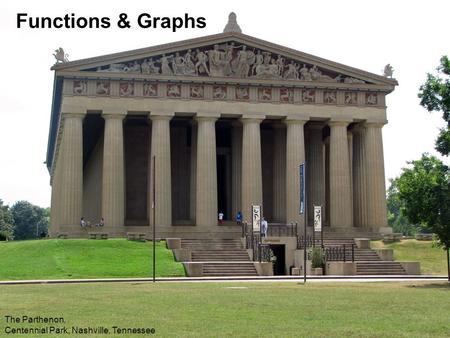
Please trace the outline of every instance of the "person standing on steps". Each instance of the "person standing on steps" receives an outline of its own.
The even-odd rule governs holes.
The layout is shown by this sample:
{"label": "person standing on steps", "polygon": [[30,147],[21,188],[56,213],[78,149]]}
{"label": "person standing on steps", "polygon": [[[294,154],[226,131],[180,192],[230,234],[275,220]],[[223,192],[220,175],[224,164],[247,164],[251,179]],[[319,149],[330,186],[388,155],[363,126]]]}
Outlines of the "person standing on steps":
{"label": "person standing on steps", "polygon": [[237,225],[241,225],[242,223],[242,215],[241,211],[238,211],[236,215],[236,219]]}
{"label": "person standing on steps", "polygon": [[223,212],[220,211],[218,215],[219,220],[219,224],[223,224],[223,219],[224,215]]}
{"label": "person standing on steps", "polygon": [[267,237],[268,225],[268,224],[267,220],[263,217],[261,223],[261,234],[263,237]]}

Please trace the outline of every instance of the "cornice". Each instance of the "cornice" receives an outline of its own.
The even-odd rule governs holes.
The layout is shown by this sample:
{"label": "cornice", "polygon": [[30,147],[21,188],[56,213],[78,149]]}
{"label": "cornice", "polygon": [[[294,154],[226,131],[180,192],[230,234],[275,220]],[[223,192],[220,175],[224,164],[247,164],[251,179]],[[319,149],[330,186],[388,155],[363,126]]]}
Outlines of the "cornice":
{"label": "cornice", "polygon": [[264,86],[294,88],[329,89],[335,89],[361,91],[369,91],[389,93],[394,90],[394,86],[390,85],[378,84],[347,83],[337,82],[304,81],[296,80],[283,80],[267,79],[245,78],[215,77],[170,76],[158,75],[135,74],[129,73],[105,73],[78,71],[57,71],[56,76],[68,79],[104,80],[121,81],[149,81],[167,83],[185,83],[208,84],[241,85],[250,85],[264,87]]}

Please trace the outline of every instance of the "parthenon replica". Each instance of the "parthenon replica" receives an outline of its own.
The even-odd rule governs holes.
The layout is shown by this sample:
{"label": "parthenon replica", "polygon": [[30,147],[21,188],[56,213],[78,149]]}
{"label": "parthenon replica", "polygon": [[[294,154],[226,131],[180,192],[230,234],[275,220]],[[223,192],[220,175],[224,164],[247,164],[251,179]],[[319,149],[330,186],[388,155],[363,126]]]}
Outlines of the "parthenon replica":
{"label": "parthenon replica", "polygon": [[[93,224],[103,219],[101,230],[111,237],[123,237],[128,232],[151,233],[154,219],[158,238],[232,238],[236,233],[235,216],[241,210],[244,221],[250,222],[251,205],[261,205],[263,215],[271,224],[304,224],[306,216],[299,214],[300,193],[299,164],[306,163],[307,223],[313,224],[313,206],[322,206],[325,229],[335,233],[388,233],[383,152],[382,127],[387,123],[385,96],[394,90],[398,82],[387,74],[377,75],[249,36],[242,33],[232,12],[223,33],[145,48],[69,62],[65,57],[52,67],[55,73],[51,121],[46,162],[51,176],[52,196],[51,237],[65,232],[70,237],[87,237],[87,233],[80,225],[81,218]],[[223,213],[224,222],[218,223],[218,213]]]}

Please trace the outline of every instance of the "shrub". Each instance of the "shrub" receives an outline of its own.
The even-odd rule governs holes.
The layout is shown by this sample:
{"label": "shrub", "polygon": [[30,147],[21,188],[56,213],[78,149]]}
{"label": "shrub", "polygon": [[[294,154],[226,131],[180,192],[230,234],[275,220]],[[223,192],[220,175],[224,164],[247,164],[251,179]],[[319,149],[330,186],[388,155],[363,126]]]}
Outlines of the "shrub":
{"label": "shrub", "polygon": [[313,248],[311,251],[312,268],[323,268],[325,265],[325,257],[323,249],[319,247],[320,248]]}

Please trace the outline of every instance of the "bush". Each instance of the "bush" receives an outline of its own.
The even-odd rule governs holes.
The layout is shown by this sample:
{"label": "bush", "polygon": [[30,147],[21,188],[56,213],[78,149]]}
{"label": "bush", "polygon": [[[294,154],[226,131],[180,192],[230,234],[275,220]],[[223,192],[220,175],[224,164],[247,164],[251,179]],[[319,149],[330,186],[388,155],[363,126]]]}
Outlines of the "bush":
{"label": "bush", "polygon": [[312,258],[310,259],[312,260],[311,265],[312,263],[312,268],[324,268],[325,264],[325,257],[324,252],[322,248],[313,248],[311,251]]}

